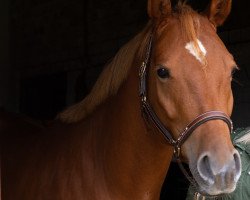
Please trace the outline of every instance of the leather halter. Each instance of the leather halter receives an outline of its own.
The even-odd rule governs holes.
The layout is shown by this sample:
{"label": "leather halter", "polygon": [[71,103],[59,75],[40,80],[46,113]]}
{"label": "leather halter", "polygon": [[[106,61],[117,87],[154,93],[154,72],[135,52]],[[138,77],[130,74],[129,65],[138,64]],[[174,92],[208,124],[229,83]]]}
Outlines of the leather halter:
{"label": "leather halter", "polygon": [[175,140],[172,135],[170,131],[167,130],[156,114],[148,101],[147,96],[147,67],[149,67],[149,62],[152,46],[152,34],[151,36],[146,51],[146,56],[140,68],[139,76],[140,80],[139,94],[141,98],[141,107],[143,116],[145,120],[150,120],[155,127],[162,133],[168,143],[174,147],[174,157],[178,163],[182,171],[187,178],[192,184],[196,185],[195,181],[191,178],[181,163],[180,157],[181,147],[182,145],[194,131],[197,128],[208,121],[215,120],[222,120],[228,125],[230,133],[233,131],[233,124],[231,120],[228,115],[227,115],[221,111],[209,111],[202,114],[198,116],[184,128],[177,139]]}

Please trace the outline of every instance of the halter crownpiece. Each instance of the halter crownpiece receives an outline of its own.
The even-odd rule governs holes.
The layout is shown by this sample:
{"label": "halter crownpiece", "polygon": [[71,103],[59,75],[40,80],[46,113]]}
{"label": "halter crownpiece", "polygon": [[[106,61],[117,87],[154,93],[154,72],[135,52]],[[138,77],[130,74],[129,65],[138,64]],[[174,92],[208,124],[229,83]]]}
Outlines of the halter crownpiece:
{"label": "halter crownpiece", "polygon": [[141,108],[142,114],[144,119],[148,120],[161,132],[168,143],[174,147],[174,157],[178,163],[183,173],[186,177],[193,185],[197,185],[194,179],[190,177],[190,176],[181,163],[180,156],[181,151],[181,147],[183,144],[194,131],[197,128],[201,125],[209,121],[214,120],[221,120],[225,122],[228,126],[230,133],[232,133],[233,129],[233,125],[232,121],[227,114],[221,111],[209,111],[202,114],[198,116],[184,128],[177,139],[175,140],[172,135],[163,124],[156,114],[148,101],[147,96],[147,69],[149,62],[152,46],[152,34],[151,34],[148,45],[146,50],[146,54],[145,59],[142,63],[139,72],[140,83],[139,88],[139,95],[141,99]]}

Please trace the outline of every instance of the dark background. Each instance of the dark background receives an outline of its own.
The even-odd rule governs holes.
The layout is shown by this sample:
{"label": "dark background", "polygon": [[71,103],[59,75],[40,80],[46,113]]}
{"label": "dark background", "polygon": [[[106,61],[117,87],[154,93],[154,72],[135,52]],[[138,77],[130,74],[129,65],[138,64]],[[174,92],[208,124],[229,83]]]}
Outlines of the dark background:
{"label": "dark background", "polygon": [[[90,90],[106,62],[112,58],[120,47],[124,44],[142,28],[148,20],[146,12],[147,0],[73,0],[0,0],[0,107],[6,110],[23,113],[34,118],[44,120],[52,119],[57,112],[83,98]],[[234,56],[241,70],[235,75],[240,84],[233,83],[235,102],[234,112],[232,117],[236,127],[250,125],[250,24],[250,0],[234,0],[232,12],[224,26],[218,30],[220,36]],[[203,9],[208,1],[190,0],[194,7],[198,9]],[[179,171],[174,171],[173,179],[184,178],[176,175]],[[167,188],[172,188],[171,183]]]}
{"label": "dark background", "polygon": [[[24,113],[34,118],[41,119],[52,119],[57,112],[81,99],[89,92],[105,63],[113,57],[119,48],[140,30],[148,20],[146,12],[147,0],[108,0],[102,1],[94,0],[1,0],[0,5],[0,105],[7,110]],[[250,68],[249,63],[250,49],[250,4],[248,0],[233,1],[233,7],[231,15],[223,27],[219,29],[219,34],[229,49],[233,54],[241,70],[236,76],[243,86],[232,83],[235,95],[235,107],[233,117],[236,126],[246,126],[250,124]],[[208,0],[188,0],[196,8],[200,10],[206,6]]]}

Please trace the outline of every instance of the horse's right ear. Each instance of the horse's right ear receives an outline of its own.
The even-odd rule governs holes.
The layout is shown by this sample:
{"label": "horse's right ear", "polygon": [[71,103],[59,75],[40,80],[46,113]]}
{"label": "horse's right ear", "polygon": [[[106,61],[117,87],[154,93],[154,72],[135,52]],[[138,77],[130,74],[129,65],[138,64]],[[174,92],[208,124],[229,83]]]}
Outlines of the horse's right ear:
{"label": "horse's right ear", "polygon": [[161,16],[165,16],[170,14],[171,12],[171,1],[169,0],[148,0],[148,14],[150,18],[160,18]]}

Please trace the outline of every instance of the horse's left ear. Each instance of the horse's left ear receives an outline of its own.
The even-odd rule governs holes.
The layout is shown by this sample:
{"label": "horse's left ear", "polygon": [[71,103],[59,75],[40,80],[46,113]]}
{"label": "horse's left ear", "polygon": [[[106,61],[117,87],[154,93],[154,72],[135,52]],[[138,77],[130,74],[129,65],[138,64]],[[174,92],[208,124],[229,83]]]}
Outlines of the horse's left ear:
{"label": "horse's left ear", "polygon": [[225,21],[229,14],[231,10],[231,8],[232,0],[211,0],[211,1],[205,13],[208,17],[211,22],[216,26],[218,26],[222,25],[224,21]]}
{"label": "horse's left ear", "polygon": [[148,0],[148,14],[150,18],[160,18],[161,16],[165,16],[170,14],[171,12],[171,1],[169,0]]}

